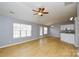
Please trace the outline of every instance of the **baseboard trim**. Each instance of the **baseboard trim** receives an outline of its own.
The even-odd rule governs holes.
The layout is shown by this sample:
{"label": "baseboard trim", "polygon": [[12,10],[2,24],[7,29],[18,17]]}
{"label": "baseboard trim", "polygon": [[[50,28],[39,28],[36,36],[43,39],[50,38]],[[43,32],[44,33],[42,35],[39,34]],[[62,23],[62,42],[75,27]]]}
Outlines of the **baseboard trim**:
{"label": "baseboard trim", "polygon": [[[28,39],[25,41],[20,42],[16,43],[14,43],[2,46],[0,48],[4,48],[12,46],[19,44],[20,44],[31,41],[39,39],[40,38],[36,38],[34,39],[29,39],[31,40]],[[42,38],[43,38],[43,37],[42,36]]]}

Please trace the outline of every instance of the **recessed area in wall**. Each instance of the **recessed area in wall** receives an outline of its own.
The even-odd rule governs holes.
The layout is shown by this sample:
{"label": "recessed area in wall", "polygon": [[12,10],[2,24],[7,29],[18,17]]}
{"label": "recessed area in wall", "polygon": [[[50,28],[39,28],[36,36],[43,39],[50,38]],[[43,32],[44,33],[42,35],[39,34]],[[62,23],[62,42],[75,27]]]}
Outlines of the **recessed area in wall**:
{"label": "recessed area in wall", "polygon": [[14,12],[13,11],[9,11],[10,14],[14,14]]}

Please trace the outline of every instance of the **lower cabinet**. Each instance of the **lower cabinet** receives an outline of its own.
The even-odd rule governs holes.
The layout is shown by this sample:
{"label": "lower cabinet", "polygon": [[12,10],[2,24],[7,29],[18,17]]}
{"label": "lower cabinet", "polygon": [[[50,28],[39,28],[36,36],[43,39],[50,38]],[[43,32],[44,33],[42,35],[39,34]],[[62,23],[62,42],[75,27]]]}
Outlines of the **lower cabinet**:
{"label": "lower cabinet", "polygon": [[69,33],[61,33],[60,36],[61,36],[61,40],[68,43],[75,44],[75,34]]}

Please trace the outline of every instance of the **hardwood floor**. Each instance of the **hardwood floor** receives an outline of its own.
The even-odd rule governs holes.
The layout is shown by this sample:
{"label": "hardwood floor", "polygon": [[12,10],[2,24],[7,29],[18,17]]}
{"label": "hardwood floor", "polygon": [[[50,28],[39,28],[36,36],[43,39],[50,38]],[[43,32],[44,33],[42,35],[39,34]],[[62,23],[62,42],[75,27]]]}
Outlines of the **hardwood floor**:
{"label": "hardwood floor", "polygon": [[0,49],[0,56],[3,57],[3,56],[10,57],[24,57],[25,56],[30,57],[28,56],[35,57],[41,57],[39,56],[44,57],[48,57],[52,56],[50,57],[55,56],[56,57],[57,56],[62,57],[60,56],[65,56],[63,57],[68,56],[77,56],[77,54],[76,47],[74,45],[66,43],[61,41],[57,38],[53,38],[49,37],[51,38],[45,38],[32,41],[21,44],[20,44],[13,46],[5,48]]}

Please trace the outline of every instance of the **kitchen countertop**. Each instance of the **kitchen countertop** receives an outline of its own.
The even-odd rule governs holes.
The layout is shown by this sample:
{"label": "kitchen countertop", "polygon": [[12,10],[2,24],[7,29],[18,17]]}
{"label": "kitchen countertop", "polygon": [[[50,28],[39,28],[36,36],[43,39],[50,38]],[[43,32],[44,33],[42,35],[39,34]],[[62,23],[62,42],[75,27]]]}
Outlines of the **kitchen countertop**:
{"label": "kitchen countertop", "polygon": [[67,32],[62,32],[60,33],[71,34],[76,34],[72,32],[71,33]]}
{"label": "kitchen countertop", "polygon": [[60,33],[72,34],[75,34],[75,31],[61,31]]}

